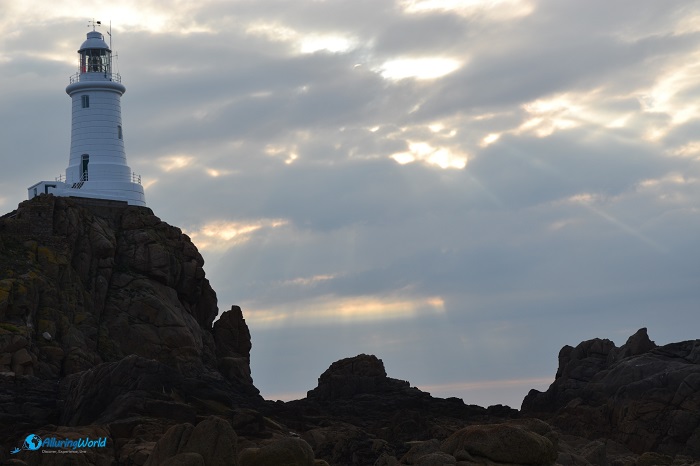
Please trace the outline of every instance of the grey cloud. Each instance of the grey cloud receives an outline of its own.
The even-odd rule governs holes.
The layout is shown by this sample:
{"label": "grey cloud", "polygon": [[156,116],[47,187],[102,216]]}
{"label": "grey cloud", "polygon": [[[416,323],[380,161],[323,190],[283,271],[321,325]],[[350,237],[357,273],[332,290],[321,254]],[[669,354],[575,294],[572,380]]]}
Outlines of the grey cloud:
{"label": "grey cloud", "polygon": [[376,38],[375,52],[381,56],[388,57],[399,55],[419,56],[426,55],[445,55],[451,53],[462,55],[469,51],[470,46],[468,36],[470,21],[456,15],[430,13],[432,14],[408,15],[396,17],[393,22],[385,26],[384,30]]}
{"label": "grey cloud", "polygon": [[645,145],[619,141],[613,137],[590,141],[584,140],[590,131],[584,130],[569,130],[566,135],[559,133],[546,138],[519,137],[515,138],[505,137],[481,153],[470,165],[470,172],[490,189],[498,199],[510,205],[519,206],[556,200],[584,192],[603,193],[613,195],[629,189],[635,184],[658,173],[672,170],[674,165],[679,166],[678,160],[660,159],[655,151]]}

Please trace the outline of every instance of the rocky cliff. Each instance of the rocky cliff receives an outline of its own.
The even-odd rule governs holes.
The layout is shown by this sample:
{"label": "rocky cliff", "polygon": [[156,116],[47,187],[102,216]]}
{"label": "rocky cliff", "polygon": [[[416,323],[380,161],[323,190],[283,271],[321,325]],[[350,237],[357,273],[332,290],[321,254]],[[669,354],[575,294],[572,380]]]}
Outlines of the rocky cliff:
{"label": "rocky cliff", "polygon": [[234,309],[219,321],[218,328],[212,329],[212,323],[218,313],[216,295],[205,276],[202,257],[187,236],[178,229],[163,222],[148,209],[107,201],[78,200],[43,196],[35,200],[22,203],[17,210],[0,219],[0,252],[4,260],[0,264],[0,310],[4,323],[0,337],[1,370],[10,371],[17,375],[34,375],[42,379],[55,379],[83,371],[104,362],[117,361],[131,354],[154,360],[188,373],[199,374],[213,371],[227,358],[243,358],[238,371],[224,371],[252,386],[247,360],[250,348],[249,336],[239,309]]}
{"label": "rocky cliff", "polygon": [[[572,465],[700,465],[700,340],[657,347],[642,328],[619,349],[610,341],[597,339],[561,349],[555,381],[545,393],[531,391],[520,411],[499,405],[486,408],[465,404],[461,399],[437,399],[404,381],[389,377],[380,358],[364,354],[334,362],[304,399],[285,403],[264,401],[254,387],[249,364],[251,338],[241,310],[236,306],[218,316],[217,298],[205,276],[202,257],[186,235],[157,218],[149,209],[116,202],[39,196],[0,218],[0,463],[22,465],[96,464],[103,465],[367,466]],[[20,448],[29,433],[42,438],[74,439],[84,437],[105,439],[105,448],[89,448],[75,455],[60,455]]]}
{"label": "rocky cliff", "polygon": [[102,424],[134,414],[193,421],[198,414],[208,414],[207,404],[256,402],[260,399],[251,379],[249,363],[250,335],[239,307],[233,307],[212,324],[218,313],[216,295],[205,276],[202,257],[188,237],[177,228],[164,223],[148,208],[129,206],[121,202],[43,196],[21,203],[18,209],[0,218],[0,390],[0,436],[7,438],[17,431],[28,432],[46,423],[72,425]]}

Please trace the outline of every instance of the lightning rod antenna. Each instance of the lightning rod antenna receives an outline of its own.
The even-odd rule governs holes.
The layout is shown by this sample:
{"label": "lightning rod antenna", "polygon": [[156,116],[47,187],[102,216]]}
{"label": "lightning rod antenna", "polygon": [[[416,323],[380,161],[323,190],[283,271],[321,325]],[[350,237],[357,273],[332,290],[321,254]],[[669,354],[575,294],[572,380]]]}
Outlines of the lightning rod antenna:
{"label": "lightning rod antenna", "polygon": [[110,39],[109,45],[110,51],[113,50],[112,45],[112,26],[111,21],[110,19],[109,28],[108,34]]}

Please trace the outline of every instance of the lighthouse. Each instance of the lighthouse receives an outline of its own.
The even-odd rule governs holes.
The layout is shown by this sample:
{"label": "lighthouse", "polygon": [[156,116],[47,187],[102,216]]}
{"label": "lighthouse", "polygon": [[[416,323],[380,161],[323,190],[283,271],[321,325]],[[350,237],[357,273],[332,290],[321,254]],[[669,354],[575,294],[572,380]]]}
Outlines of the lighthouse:
{"label": "lighthouse", "polygon": [[146,206],[141,177],[133,173],[126,160],[121,112],[121,97],[126,90],[119,74],[112,71],[112,52],[103,35],[94,29],[87,33],[87,38],[78,49],[79,59],[79,72],[72,76],[66,90],[72,102],[71,140],[69,162],[65,172],[53,181],[42,181],[27,188],[29,199],[41,194],[124,201],[131,205]]}

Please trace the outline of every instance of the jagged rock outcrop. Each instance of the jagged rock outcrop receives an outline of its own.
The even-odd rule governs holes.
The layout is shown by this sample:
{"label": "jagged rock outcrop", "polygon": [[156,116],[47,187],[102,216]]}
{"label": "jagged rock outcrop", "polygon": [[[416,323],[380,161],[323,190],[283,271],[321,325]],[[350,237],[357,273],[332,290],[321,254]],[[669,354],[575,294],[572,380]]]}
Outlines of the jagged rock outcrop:
{"label": "jagged rock outcrop", "polygon": [[270,404],[263,412],[299,432],[303,432],[302,437],[312,446],[317,458],[323,458],[333,465],[342,466],[374,464],[380,457],[388,464],[396,464],[409,447],[407,442],[425,441],[435,438],[443,440],[468,424],[500,422],[517,416],[517,411],[500,405],[487,408],[465,404],[462,400],[454,398],[446,399],[435,398],[404,381],[388,377],[383,362],[374,355],[362,354],[334,362],[318,379],[318,386],[308,392],[307,398],[282,404]]}
{"label": "jagged rock outcrop", "polygon": [[636,453],[653,452],[673,456],[682,454],[700,458],[700,340],[688,341],[657,347],[648,337],[646,329],[641,329],[618,349],[611,341],[596,339],[582,342],[575,348],[566,345],[560,353],[556,379],[546,392],[531,391],[524,400],[521,412],[525,415],[542,417],[566,432],[592,439],[601,438],[613,439]]}
{"label": "jagged rock outcrop", "polygon": [[[347,358],[335,362],[318,378],[318,387],[308,392],[307,396],[322,401],[330,401],[350,398],[360,394],[383,394],[396,392],[411,393],[410,385],[408,382],[387,377],[383,362],[373,355],[362,354],[355,357]],[[412,393],[419,394],[417,390],[413,389]]]}
{"label": "jagged rock outcrop", "polygon": [[19,209],[0,221],[4,247],[0,279],[0,318],[5,323],[0,339],[0,352],[3,362],[11,355],[10,364],[5,364],[5,370],[45,378],[57,378],[93,367],[101,362],[116,361],[132,353],[187,371],[201,372],[216,367],[215,345],[210,325],[218,313],[215,293],[205,277],[202,258],[187,236],[178,229],[159,220],[149,209],[104,201],[90,201],[48,196],[42,196],[20,204]]}
{"label": "jagged rock outcrop", "polygon": [[[334,362],[318,379],[318,386],[308,392],[306,400],[291,402],[290,406],[308,407],[317,406],[331,413],[347,416],[355,416],[366,424],[376,420],[385,423],[387,415],[396,416],[401,412],[404,418],[383,426],[396,434],[392,440],[413,436],[417,432],[426,430],[432,419],[440,417],[461,417],[486,418],[494,416],[501,418],[516,416],[518,411],[499,405],[487,408],[471,405],[465,405],[463,401],[456,398],[440,399],[409,385],[409,382],[388,377],[382,360],[373,355],[361,354]],[[423,415],[423,411],[430,412],[429,416]]]}
{"label": "jagged rock outcrop", "polygon": [[251,375],[250,365],[251,337],[240,307],[232,306],[231,310],[223,313],[213,326],[213,330],[219,371],[229,380],[252,386],[253,382]]}
{"label": "jagged rock outcrop", "polygon": [[0,273],[0,370],[47,379],[54,379],[91,368],[101,363],[117,361],[132,354],[155,360],[189,374],[202,373],[217,369],[221,358],[238,358],[239,372],[248,374],[237,379],[252,385],[249,367],[250,335],[238,307],[224,314],[218,328],[227,327],[236,332],[212,330],[212,323],[218,312],[216,295],[205,276],[202,257],[190,240],[180,229],[164,223],[148,209],[109,201],[85,200],[48,196],[41,196],[22,203],[16,211],[0,219],[0,231],[3,247]]}
{"label": "jagged rock outcrop", "polygon": [[[252,382],[249,365],[250,335],[239,307],[223,313],[216,327],[212,325],[218,313],[216,295],[205,276],[202,256],[182,230],[162,222],[150,209],[112,201],[67,198],[43,195],[20,204],[17,210],[0,218],[0,395],[0,436],[9,440],[50,423],[69,426],[106,425],[131,417],[143,425],[160,418],[159,428],[173,422],[194,422],[197,416],[232,412],[234,407],[262,402]],[[142,447],[131,445],[134,454]]]}

